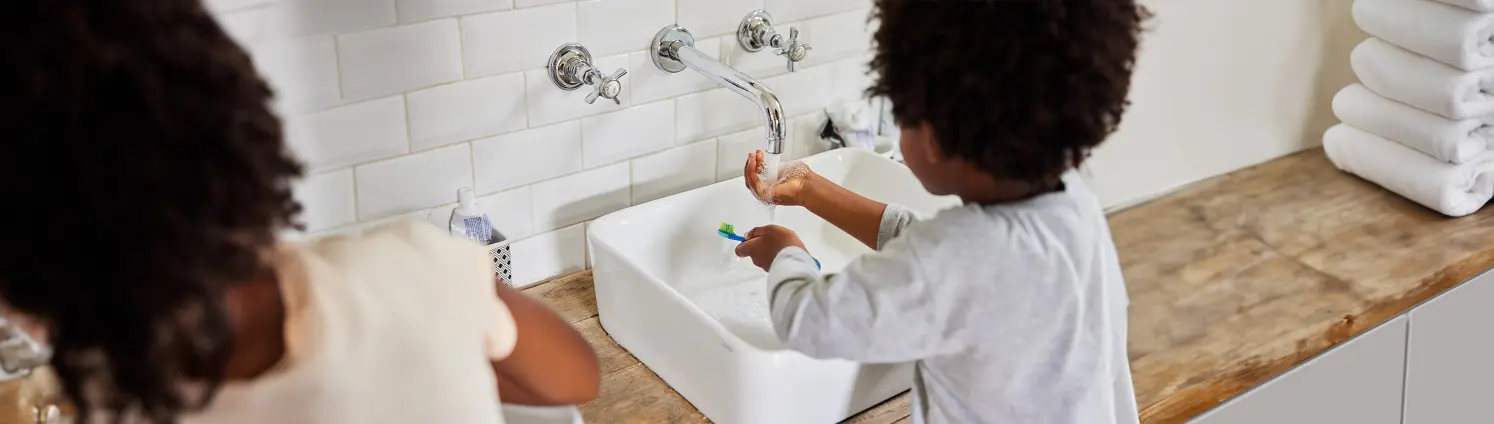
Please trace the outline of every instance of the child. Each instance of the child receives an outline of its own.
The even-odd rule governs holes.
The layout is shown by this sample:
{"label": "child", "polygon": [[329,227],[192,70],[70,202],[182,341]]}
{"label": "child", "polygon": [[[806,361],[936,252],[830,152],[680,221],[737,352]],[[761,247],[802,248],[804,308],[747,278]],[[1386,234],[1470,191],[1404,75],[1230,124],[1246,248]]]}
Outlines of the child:
{"label": "child", "polygon": [[776,184],[763,188],[756,175],[764,170],[761,152],[749,156],[745,171],[750,189],[772,203],[802,206],[878,251],[851,261],[840,274],[822,276],[795,233],[780,226],[753,228],[736,252],[768,271],[771,316],[780,339],[790,348],[810,356],[878,363],[915,361],[913,422],[1090,424],[1138,422],[1126,351],[1127,294],[1101,205],[1073,170],[1116,128],[1123,113],[1144,10],[1132,0],[926,1],[878,0],[873,15],[880,20],[872,66],[878,77],[869,94],[887,96],[902,127],[901,148],[907,165],[929,193],[960,196],[964,204],[921,222],[906,209],[867,199],[800,167]]}
{"label": "child", "polygon": [[225,423],[502,423],[497,401],[535,405],[584,403],[599,392],[598,362],[586,341],[550,310],[494,279],[485,249],[423,223],[400,223],[349,236],[301,244],[278,242],[275,235],[294,225],[300,209],[289,188],[304,170],[288,153],[280,122],[267,105],[272,95],[243,49],[235,45],[197,0],[30,0],[10,3],[0,19],[0,96],[13,107],[0,123],[9,151],[0,156],[0,189],[11,201],[0,215],[10,225],[0,239],[0,296],[8,312],[46,327],[33,333],[53,347],[51,363],[68,397],[85,418],[76,422]]}

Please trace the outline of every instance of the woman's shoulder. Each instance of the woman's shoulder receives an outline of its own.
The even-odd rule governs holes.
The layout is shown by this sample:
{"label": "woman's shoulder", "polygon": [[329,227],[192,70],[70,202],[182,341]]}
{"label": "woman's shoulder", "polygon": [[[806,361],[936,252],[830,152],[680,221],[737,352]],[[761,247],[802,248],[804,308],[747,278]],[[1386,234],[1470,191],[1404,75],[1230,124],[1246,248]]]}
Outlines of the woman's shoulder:
{"label": "woman's shoulder", "polygon": [[305,240],[300,243],[306,250],[323,255],[345,256],[355,254],[383,256],[390,254],[402,255],[401,259],[417,259],[423,257],[442,259],[457,256],[470,256],[485,252],[483,248],[469,241],[452,236],[433,225],[419,220],[400,220],[310,240]]}

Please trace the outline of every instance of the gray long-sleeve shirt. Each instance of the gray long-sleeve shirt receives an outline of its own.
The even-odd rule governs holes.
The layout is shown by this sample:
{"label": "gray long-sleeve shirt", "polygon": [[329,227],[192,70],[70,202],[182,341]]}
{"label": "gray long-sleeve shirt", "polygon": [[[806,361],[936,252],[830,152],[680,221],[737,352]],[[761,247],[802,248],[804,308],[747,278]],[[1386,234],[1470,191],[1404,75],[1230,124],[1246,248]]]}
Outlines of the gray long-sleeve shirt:
{"label": "gray long-sleeve shirt", "polygon": [[785,249],[774,259],[768,278],[772,319],[778,336],[789,347],[815,358],[836,358],[872,363],[916,361],[912,413],[914,422],[953,423],[1131,424],[1139,422],[1126,352],[1127,298],[1115,250],[1102,209],[1081,179],[1071,173],[1064,178],[1066,189],[1023,201],[991,206],[967,205],[940,212],[935,218],[920,222],[906,209],[890,204],[883,214],[876,252],[851,261],[841,273],[821,276],[808,252],[798,248]]}

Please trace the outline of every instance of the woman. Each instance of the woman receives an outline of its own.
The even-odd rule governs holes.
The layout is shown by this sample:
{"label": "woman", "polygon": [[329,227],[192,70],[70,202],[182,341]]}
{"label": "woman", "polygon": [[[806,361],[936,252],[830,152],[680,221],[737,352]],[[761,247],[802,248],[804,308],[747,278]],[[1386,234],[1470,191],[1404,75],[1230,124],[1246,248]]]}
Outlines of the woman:
{"label": "woman", "polygon": [[219,423],[501,423],[496,401],[534,405],[583,403],[597,395],[599,377],[595,355],[582,338],[547,308],[494,281],[484,249],[423,224],[404,223],[301,245],[277,242],[276,234],[293,227],[300,208],[288,189],[303,170],[284,145],[281,124],[268,107],[271,93],[242,48],[234,44],[197,0],[26,0],[7,5],[0,27],[0,98],[12,104],[0,123],[9,151],[0,156],[0,191],[10,198],[0,215],[13,225],[0,239],[0,297],[16,317],[44,325],[62,387],[88,422]]}

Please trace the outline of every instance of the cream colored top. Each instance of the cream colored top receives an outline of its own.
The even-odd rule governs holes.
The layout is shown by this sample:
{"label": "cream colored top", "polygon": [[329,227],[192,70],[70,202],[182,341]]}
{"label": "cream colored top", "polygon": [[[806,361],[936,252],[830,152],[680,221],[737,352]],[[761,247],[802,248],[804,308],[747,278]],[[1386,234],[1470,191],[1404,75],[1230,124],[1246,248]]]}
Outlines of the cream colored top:
{"label": "cream colored top", "polygon": [[458,423],[503,424],[491,361],[507,357],[516,342],[515,324],[507,308],[497,299],[488,254],[481,246],[448,235],[427,223],[408,221],[376,228],[357,235],[332,237],[290,247],[281,256],[281,287],[287,311],[285,356],[279,367],[256,380],[225,385],[208,409],[185,418],[185,424],[261,424],[357,423],[362,424]]}

